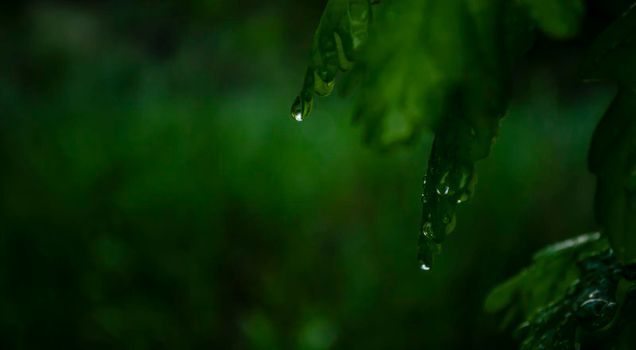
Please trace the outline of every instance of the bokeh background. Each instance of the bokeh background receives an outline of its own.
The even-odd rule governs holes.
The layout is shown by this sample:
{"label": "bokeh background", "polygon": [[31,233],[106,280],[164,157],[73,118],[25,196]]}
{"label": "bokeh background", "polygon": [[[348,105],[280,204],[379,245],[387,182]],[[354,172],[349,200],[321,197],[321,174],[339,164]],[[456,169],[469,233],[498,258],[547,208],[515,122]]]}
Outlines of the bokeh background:
{"label": "bokeh background", "polygon": [[558,45],[544,39],[519,69],[514,100],[491,156],[478,164],[479,182],[474,199],[458,211],[458,226],[433,270],[424,273],[417,268],[416,247],[421,211],[421,185],[432,137],[429,132],[412,145],[381,151],[363,143],[360,128],[351,123],[352,98],[319,99],[311,118],[299,124],[289,117],[289,107],[301,84],[313,32],[326,1],[191,0],[187,1],[35,1],[3,2],[0,13],[0,349],[80,348],[102,349],[506,349],[516,346],[509,333],[500,331],[497,318],[483,313],[483,300],[489,289],[528,264],[534,251],[546,244],[595,229],[591,211],[594,179],[586,169],[586,150],[595,125],[611,97],[612,89],[571,83],[579,44]]}

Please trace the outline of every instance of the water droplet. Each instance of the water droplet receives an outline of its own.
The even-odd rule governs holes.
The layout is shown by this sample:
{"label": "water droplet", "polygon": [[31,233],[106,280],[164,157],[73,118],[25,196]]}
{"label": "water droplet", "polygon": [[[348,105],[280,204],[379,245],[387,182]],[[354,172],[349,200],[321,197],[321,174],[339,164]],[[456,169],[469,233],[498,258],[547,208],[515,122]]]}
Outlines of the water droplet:
{"label": "water droplet", "polygon": [[421,232],[425,237],[433,239],[432,230],[432,225],[430,221],[426,221],[422,226],[422,230]]}
{"label": "water droplet", "polygon": [[469,200],[470,198],[470,193],[466,191],[463,191],[457,200],[456,203],[459,204],[463,203]]}
{"label": "water droplet", "polygon": [[420,267],[422,270],[426,270],[430,269],[433,264],[434,256],[439,254],[441,252],[441,248],[439,244],[436,243],[432,240],[422,235],[419,237],[418,250],[418,254],[417,256]]}
{"label": "water droplet", "polygon": [[435,188],[438,195],[447,195],[449,193],[450,189],[451,188],[447,185],[444,185],[440,187]]}
{"label": "water droplet", "polygon": [[304,91],[301,95],[296,98],[291,108],[291,115],[293,119],[299,122],[308,116],[311,112],[313,104],[313,98],[311,95],[311,91],[309,92]]}
{"label": "water droplet", "polygon": [[594,328],[600,328],[605,326],[612,320],[617,309],[616,303],[606,300],[596,298],[598,299],[590,299],[583,302],[579,307],[578,314],[577,316],[588,326]]}
{"label": "water droplet", "polygon": [[291,114],[292,118],[299,122],[303,120],[302,102],[300,98],[300,96],[297,96],[292,106],[291,110]]}
{"label": "water droplet", "polygon": [[436,191],[438,195],[446,195],[450,192],[450,188],[448,184],[447,177],[448,179],[449,172],[445,172],[441,177],[436,187]]}

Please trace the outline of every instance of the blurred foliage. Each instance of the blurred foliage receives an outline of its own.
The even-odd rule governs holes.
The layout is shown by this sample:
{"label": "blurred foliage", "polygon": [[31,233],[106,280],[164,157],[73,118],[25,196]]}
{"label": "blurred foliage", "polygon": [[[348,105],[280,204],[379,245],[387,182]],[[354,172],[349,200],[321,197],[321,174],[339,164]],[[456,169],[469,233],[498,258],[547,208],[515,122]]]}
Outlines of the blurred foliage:
{"label": "blurred foliage", "polygon": [[[596,122],[615,94],[612,86],[574,84],[575,69],[588,45],[574,39],[563,47],[542,36],[513,76],[510,108],[491,156],[477,165],[481,179],[473,205],[460,208],[456,230],[462,239],[448,241],[446,254],[428,274],[419,274],[414,244],[421,213],[419,188],[424,170],[423,154],[431,150],[430,134],[411,137],[412,148],[380,153],[359,143],[360,134],[345,117],[355,109],[344,100],[330,99],[300,126],[289,121],[285,112],[311,48],[311,33],[318,25],[325,1],[259,1],[199,0],[155,2],[107,1],[25,1],[0,3],[0,134],[0,348],[137,349],[450,349],[515,348],[515,342],[497,329],[496,319],[482,313],[482,300],[492,286],[521,268],[541,245],[566,238],[569,233],[596,230],[592,215],[593,177],[585,172],[585,153]],[[417,35],[405,32],[379,44],[400,50],[382,59],[406,75],[372,98],[381,106],[398,109],[385,100],[424,83],[434,92],[433,80],[413,78],[422,66],[407,67],[403,54]],[[361,97],[355,86],[380,86],[380,72],[371,74],[354,66],[338,85]],[[582,21],[580,30],[594,33],[621,12],[616,2],[602,2],[592,22]],[[455,45],[436,35],[454,35],[438,17],[430,40],[451,59]],[[373,21],[419,22],[417,14],[401,10],[400,17],[373,13]],[[373,12],[381,6],[403,6],[398,2],[373,4]],[[619,334],[629,344],[631,334]]]}

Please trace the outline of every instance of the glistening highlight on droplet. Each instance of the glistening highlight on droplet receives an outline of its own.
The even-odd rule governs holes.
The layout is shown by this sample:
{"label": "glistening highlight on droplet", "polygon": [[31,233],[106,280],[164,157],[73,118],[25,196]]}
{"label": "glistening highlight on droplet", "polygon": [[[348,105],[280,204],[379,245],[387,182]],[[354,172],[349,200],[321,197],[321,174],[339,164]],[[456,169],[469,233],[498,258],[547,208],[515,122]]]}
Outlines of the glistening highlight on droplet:
{"label": "glistening highlight on droplet", "polygon": [[301,99],[298,95],[292,105],[291,110],[291,114],[292,118],[299,122],[303,120],[303,104]]}

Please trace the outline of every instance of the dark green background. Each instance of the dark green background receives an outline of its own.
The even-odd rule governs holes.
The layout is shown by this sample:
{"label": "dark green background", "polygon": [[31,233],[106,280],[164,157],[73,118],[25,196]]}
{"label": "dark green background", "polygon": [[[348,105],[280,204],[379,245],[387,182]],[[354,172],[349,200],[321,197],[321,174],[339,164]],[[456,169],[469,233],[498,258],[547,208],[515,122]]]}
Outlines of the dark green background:
{"label": "dark green background", "polygon": [[325,1],[192,0],[167,2],[89,1],[3,3],[0,16],[0,349],[81,348],[188,349],[501,349],[515,346],[508,332],[499,331],[497,318],[482,313],[483,300],[489,289],[528,263],[533,251],[546,244],[595,229],[591,213],[594,179],[586,170],[586,150],[594,127],[612,95],[608,89],[569,83],[580,48],[574,42],[557,51],[546,40],[540,54],[531,54],[518,73],[515,98],[490,158],[478,164],[479,182],[474,199],[458,211],[458,225],[432,272],[419,271],[415,250],[421,214],[420,192],[432,135],[428,133],[414,145],[379,151],[362,143],[361,130],[350,122],[351,98],[319,99],[311,118],[299,124],[289,117],[289,106],[301,84],[313,33]]}

